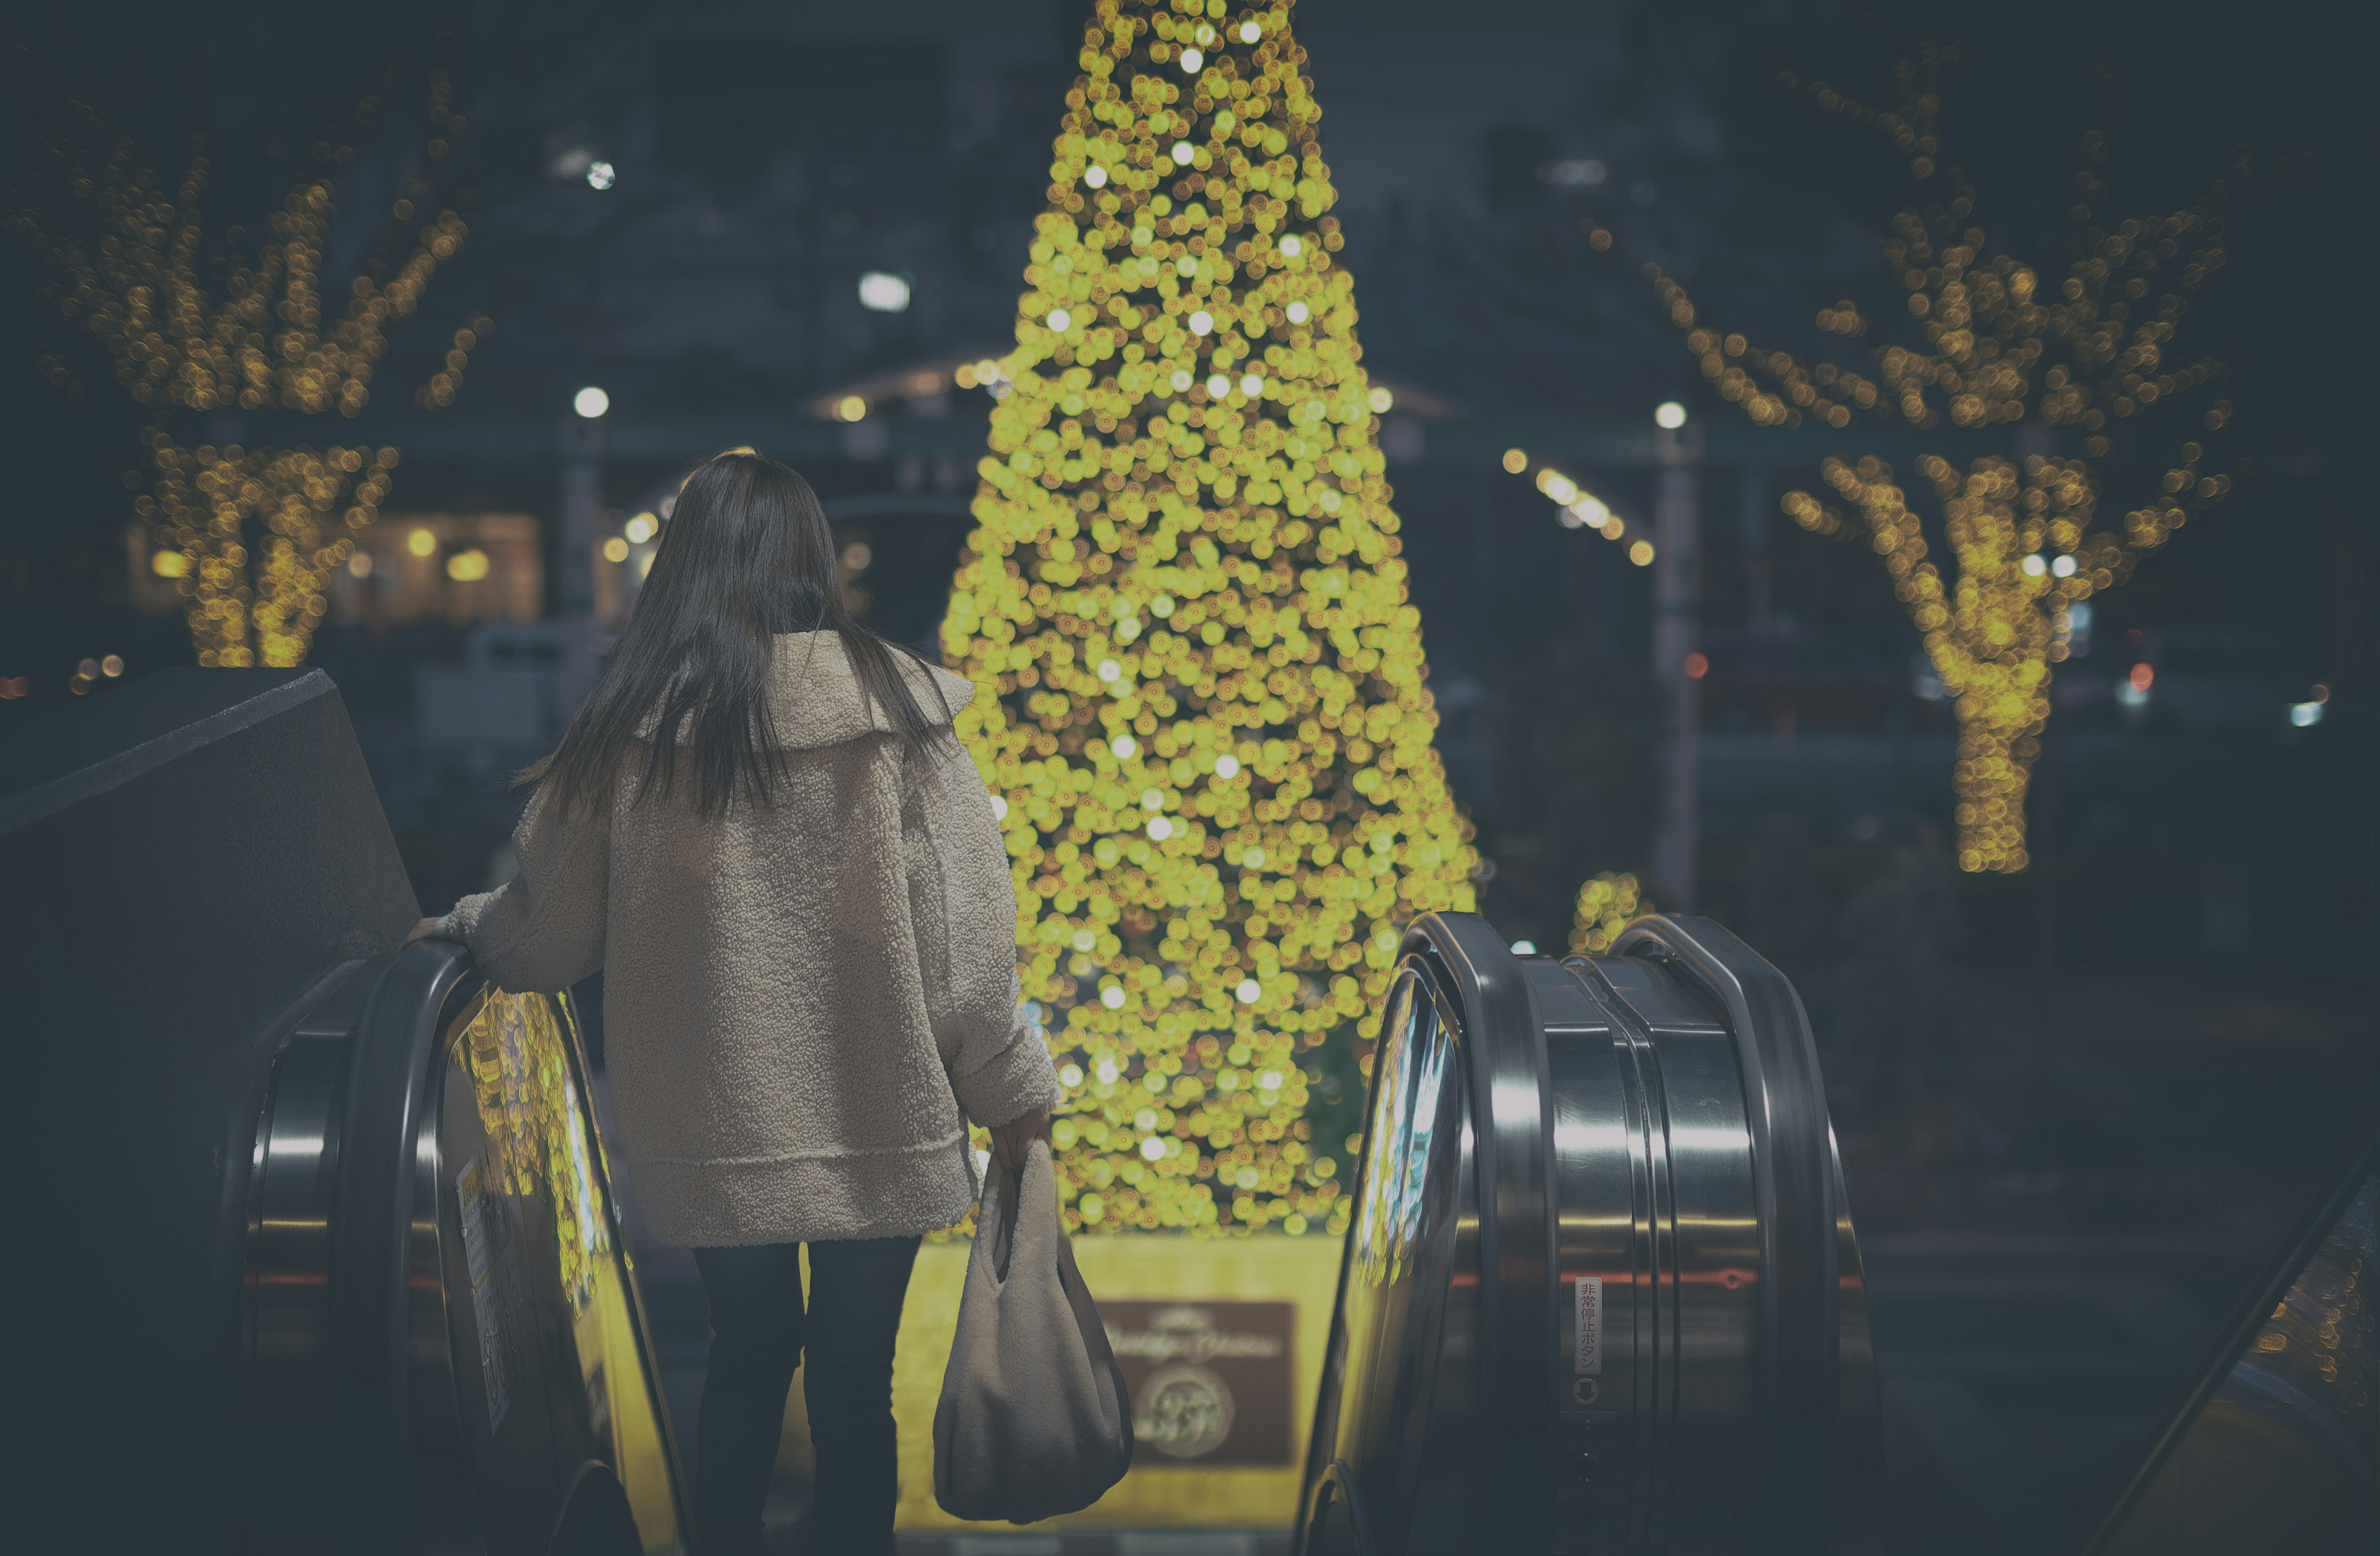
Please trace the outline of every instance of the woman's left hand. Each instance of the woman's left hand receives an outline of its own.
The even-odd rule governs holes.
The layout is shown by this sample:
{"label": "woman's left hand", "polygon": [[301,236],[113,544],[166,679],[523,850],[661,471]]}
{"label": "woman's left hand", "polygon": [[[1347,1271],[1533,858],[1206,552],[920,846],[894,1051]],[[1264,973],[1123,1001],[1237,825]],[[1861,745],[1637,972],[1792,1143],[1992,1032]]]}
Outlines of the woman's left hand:
{"label": "woman's left hand", "polygon": [[1050,1140],[1052,1125],[1050,1116],[1047,1109],[1038,1109],[1008,1123],[990,1127],[993,1158],[1004,1171],[1020,1171],[1029,1153],[1031,1144],[1035,1139]]}
{"label": "woman's left hand", "polygon": [[419,920],[406,938],[404,944],[408,946],[416,942],[435,936],[438,932],[441,919],[435,917],[427,917]]}

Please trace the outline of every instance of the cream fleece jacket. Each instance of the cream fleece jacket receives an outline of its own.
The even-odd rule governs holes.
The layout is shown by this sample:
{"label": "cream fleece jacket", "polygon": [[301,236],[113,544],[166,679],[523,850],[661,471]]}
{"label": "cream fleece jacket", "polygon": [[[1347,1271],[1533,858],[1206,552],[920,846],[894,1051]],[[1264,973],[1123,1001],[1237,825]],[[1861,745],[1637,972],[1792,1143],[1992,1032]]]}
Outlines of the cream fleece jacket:
{"label": "cream fleece jacket", "polygon": [[[634,752],[604,817],[562,818],[533,796],[514,839],[520,874],[499,891],[464,898],[444,921],[495,985],[516,992],[556,991],[603,968],[605,1058],[622,1149],[638,1204],[653,1234],[672,1245],[705,1246],[906,1235],[947,1226],[968,1211],[977,1189],[963,1119],[1001,1124],[1055,1100],[1057,1086],[1046,1046],[1021,1014],[1014,955],[1015,902],[1004,847],[979,773],[953,734],[907,754],[881,709],[868,707],[836,633],[778,637],[769,695],[785,770],[773,808],[736,801],[722,818],[703,819],[683,801],[633,803],[643,768]],[[960,676],[903,661],[919,706],[939,723],[975,692]]]}

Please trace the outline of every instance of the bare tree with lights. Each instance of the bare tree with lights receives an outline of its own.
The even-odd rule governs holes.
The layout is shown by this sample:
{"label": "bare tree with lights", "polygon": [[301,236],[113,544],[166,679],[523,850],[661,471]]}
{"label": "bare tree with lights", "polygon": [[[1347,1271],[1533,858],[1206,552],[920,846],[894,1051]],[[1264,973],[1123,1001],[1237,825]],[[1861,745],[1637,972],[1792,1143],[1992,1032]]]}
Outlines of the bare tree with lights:
{"label": "bare tree with lights", "polygon": [[[2120,429],[2167,408],[2216,376],[2216,363],[2180,356],[2175,340],[2187,309],[2226,259],[2220,182],[2183,210],[2118,221],[2104,216],[2107,137],[2090,134],[2072,203],[2069,263],[2061,279],[1995,248],[1979,220],[1976,189],[1961,169],[1941,160],[1940,77],[1958,51],[1931,44],[1895,66],[1892,106],[1872,109],[1822,82],[1781,79],[1826,110],[1874,127],[1907,158],[1913,191],[1892,220],[1882,255],[1904,291],[1917,342],[1904,345],[1847,299],[1816,312],[1819,328],[1868,345],[1873,374],[1764,348],[1708,323],[1682,286],[1650,264],[1645,272],[1716,391],[1763,427],[1896,423],[1919,430],[2011,428],[2040,452],[1958,462],[1941,453],[1919,456],[1917,499],[1888,462],[1873,456],[1825,461],[1825,493],[1789,492],[1785,511],[1810,532],[1866,544],[1885,566],[1954,706],[1960,734],[1955,773],[1958,864],[1966,871],[2016,872],[2028,868],[2024,797],[2049,714],[2053,668],[2068,656],[2073,607],[2125,579],[2140,560],[2229,491],[2229,477],[2207,470],[2201,439],[2183,439],[2149,493],[2106,525],[2102,477]],[[1937,560],[1921,508],[1929,498],[1952,571]],[[2197,414],[2206,431],[2221,429],[2232,409],[2221,399]]]}
{"label": "bare tree with lights", "polygon": [[[322,272],[339,179],[355,156],[353,145],[318,139],[300,175],[245,254],[237,225],[211,245],[203,208],[212,164],[198,138],[183,176],[170,189],[86,100],[69,102],[68,127],[43,135],[42,188],[10,214],[13,226],[58,277],[42,295],[110,358],[117,383],[152,418],[142,435],[149,470],[127,477],[141,492],[133,504],[152,533],[153,570],[176,582],[200,664],[289,666],[303,663],[324,611],[328,574],[347,561],[390,489],[397,450],[359,446],[261,448],[186,441],[176,430],[174,413],[283,412],[354,418],[363,410],[392,325],[415,312],[435,270],[461,248],[468,225],[453,204],[434,208],[432,171],[463,128],[444,71],[431,72],[425,162],[392,203],[386,233],[358,274],[326,286]],[[444,361],[414,395],[424,409],[450,405],[470,352],[489,322],[476,316],[454,332]],[[37,365],[77,398],[85,389],[63,357],[43,356]],[[374,117],[395,71],[357,106],[355,128]],[[219,283],[206,278],[222,254]]]}

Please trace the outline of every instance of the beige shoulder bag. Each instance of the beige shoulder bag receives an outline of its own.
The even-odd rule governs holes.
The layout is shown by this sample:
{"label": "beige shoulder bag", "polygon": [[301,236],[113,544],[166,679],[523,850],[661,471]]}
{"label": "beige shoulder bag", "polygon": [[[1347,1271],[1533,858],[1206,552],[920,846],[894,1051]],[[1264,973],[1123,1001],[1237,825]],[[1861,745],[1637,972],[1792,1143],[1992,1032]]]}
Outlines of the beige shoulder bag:
{"label": "beige shoulder bag", "polygon": [[1134,1437],[1128,1394],[1099,1314],[1076,1268],[1058,1217],[1053,1169],[1048,1145],[1035,1140],[1022,1172],[988,1173],[953,1347],[935,1416],[935,1492],[943,1511],[965,1520],[1027,1523],[1089,1507],[1123,1476],[1133,1459]]}

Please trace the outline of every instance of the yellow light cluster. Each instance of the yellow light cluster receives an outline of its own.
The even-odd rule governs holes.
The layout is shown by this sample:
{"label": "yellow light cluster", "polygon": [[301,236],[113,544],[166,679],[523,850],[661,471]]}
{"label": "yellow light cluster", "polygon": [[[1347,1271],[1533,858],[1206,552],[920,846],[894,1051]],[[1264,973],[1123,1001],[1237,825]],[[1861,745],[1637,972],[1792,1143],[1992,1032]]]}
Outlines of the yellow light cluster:
{"label": "yellow light cluster", "polygon": [[[290,666],[303,663],[324,610],[327,576],[355,555],[354,536],[370,524],[389,490],[398,456],[394,447],[249,450],[238,446],[182,448],[161,428],[145,432],[152,466],[151,492],[135,498],[135,510],[152,524],[161,560],[171,555],[179,565],[168,574],[187,602],[186,615],[201,666]],[[256,545],[249,544],[249,520],[261,522]]]}
{"label": "yellow light cluster", "polygon": [[1232,9],[1219,0],[1101,0],[1087,25],[1021,298],[1016,348],[1003,363],[972,535],[945,623],[949,656],[987,688],[960,723],[1002,811],[1019,899],[1021,969],[1059,1062],[1071,1112],[1056,1126],[1069,1226],[1225,1230],[1343,1228],[1341,1141],[1312,1138],[1309,1074],[1352,1045],[1367,1056],[1402,924],[1421,910],[1472,906],[1475,857],[1432,744],[1436,722],[1371,406],[1313,101],[1284,6]]}
{"label": "yellow light cluster", "polygon": [[[1705,324],[1685,287],[1649,264],[1645,271],[1717,391],[1762,426],[1794,426],[1808,417],[1842,429],[1859,413],[1923,429],[2034,424],[2079,435],[2083,457],[1978,458],[1962,470],[1931,454],[1917,461],[1940,511],[1956,577],[1930,556],[1922,521],[1888,465],[1874,457],[1828,460],[1821,473],[1858,519],[1805,491],[1788,493],[1784,510],[1813,533],[1865,541],[1888,569],[1955,705],[1961,734],[1955,777],[1960,866],[1973,872],[2027,869],[2024,798],[2048,713],[2052,666],[2065,657],[2070,606],[2126,577],[2140,557],[2229,491],[2229,478],[2203,471],[2204,444],[2186,440],[2149,498],[2125,514],[2119,530],[2093,529],[2099,485],[2091,462],[2110,454],[2113,422],[2152,411],[2216,374],[2214,362],[2170,360],[2178,323],[2200,287],[2225,261],[2219,185],[2196,205],[2160,216],[2107,224],[2098,218],[2107,141],[2094,133],[2072,211],[2076,257],[2055,289],[2045,291],[2034,268],[1988,249],[1973,187],[1959,168],[1939,164],[1940,74],[1957,52],[1930,46],[1895,67],[1895,106],[1873,110],[1816,81],[1805,90],[1823,108],[1874,125],[1905,155],[1920,193],[1896,216],[1884,251],[1925,338],[1923,350],[1888,342],[1849,299],[1817,311],[1822,330],[1871,342],[1876,377],[1771,350]],[[2228,422],[2231,407],[2219,400],[2202,418],[2210,432]]]}
{"label": "yellow light cluster", "polygon": [[[395,462],[395,450],[187,448],[170,434],[171,412],[279,410],[352,417],[363,410],[390,326],[414,312],[435,270],[461,248],[467,224],[451,207],[413,224],[431,188],[426,174],[411,179],[392,205],[390,232],[364,269],[325,298],[321,270],[339,174],[352,160],[351,148],[317,142],[307,171],[266,221],[252,259],[237,259],[215,286],[201,205],[212,164],[200,149],[171,192],[121,139],[96,157],[75,133],[56,132],[42,147],[58,184],[96,213],[99,240],[87,243],[67,206],[30,203],[12,213],[15,228],[60,277],[43,295],[106,352],[127,394],[157,414],[146,436],[152,469],[135,506],[152,524],[157,575],[178,580],[200,663],[215,666],[301,663],[323,611],[323,579],[353,553],[352,534],[371,523]],[[423,407],[447,406],[488,321],[476,316],[455,332],[442,366],[415,395]],[[443,159],[465,121],[450,110],[451,86],[442,71],[431,79],[429,159]],[[73,104],[75,123],[103,140],[106,128],[88,103]],[[80,388],[60,359],[42,358],[41,368],[73,394]],[[251,515],[264,521],[264,542],[249,546],[242,525]],[[378,109],[377,94],[358,105],[359,124]],[[246,239],[235,226],[224,237],[235,247]]]}
{"label": "yellow light cluster", "polygon": [[1634,874],[1602,871],[1583,883],[1576,899],[1569,945],[1572,954],[1599,954],[1608,951],[1620,933],[1633,918],[1655,910]]}
{"label": "yellow light cluster", "polygon": [[611,1232],[596,1189],[601,1147],[589,1132],[571,1073],[561,1016],[548,995],[514,995],[491,988],[466,1032],[466,1051],[477,1111],[488,1142],[487,1168],[500,1192],[542,1207],[552,1219],[560,1259],[559,1277],[575,1314],[595,1295],[598,1258],[611,1246]]}

